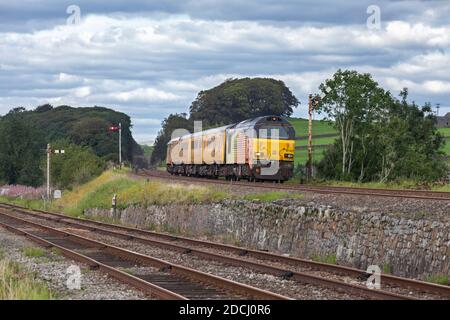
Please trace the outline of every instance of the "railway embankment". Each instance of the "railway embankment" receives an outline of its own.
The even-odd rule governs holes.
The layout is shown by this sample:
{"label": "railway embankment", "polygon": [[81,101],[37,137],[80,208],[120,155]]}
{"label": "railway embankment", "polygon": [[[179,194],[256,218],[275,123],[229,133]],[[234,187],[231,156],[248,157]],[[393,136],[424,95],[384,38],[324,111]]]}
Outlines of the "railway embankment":
{"label": "railway embankment", "polygon": [[[377,265],[385,272],[400,276],[415,277],[427,280],[438,277],[444,277],[449,274],[450,238],[448,216],[425,216],[421,214],[412,215],[379,213],[369,211],[356,211],[337,209],[312,203],[303,203],[299,200],[266,202],[238,200],[225,201],[219,203],[205,204],[151,205],[146,207],[132,206],[119,211],[121,223],[140,227],[198,237],[202,237],[229,242],[257,249],[274,251],[286,254],[365,269],[370,265]],[[86,216],[111,218],[111,211],[106,209],[92,208],[84,210]]]}

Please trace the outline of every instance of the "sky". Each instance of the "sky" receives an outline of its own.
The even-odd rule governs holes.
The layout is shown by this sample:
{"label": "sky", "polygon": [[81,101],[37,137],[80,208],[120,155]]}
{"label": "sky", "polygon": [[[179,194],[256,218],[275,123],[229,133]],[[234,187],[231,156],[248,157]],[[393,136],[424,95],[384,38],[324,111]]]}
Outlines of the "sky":
{"label": "sky", "polygon": [[301,102],[293,116],[307,117],[307,95],[318,91],[318,86],[333,74],[339,68],[371,73],[379,84],[396,95],[405,87],[409,87],[410,99],[420,104],[429,102],[434,106],[440,104],[440,116],[450,111],[450,0],[413,1],[399,0],[382,1],[350,0],[340,2],[321,0],[220,0],[148,1],[26,0],[22,1],[0,0],[0,116],[14,107],[22,106],[30,110],[44,103],[82,107],[98,105],[127,113],[132,119],[133,135],[138,142],[150,144],[157,135],[162,120],[171,113],[188,112],[191,103],[200,91],[211,88],[230,78],[251,77],[270,77],[283,80]]}

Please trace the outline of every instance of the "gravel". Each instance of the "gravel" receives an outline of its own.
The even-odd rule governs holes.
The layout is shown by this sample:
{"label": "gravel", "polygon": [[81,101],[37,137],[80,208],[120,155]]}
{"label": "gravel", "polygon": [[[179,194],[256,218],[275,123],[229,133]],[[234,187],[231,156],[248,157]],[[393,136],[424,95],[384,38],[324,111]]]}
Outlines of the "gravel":
{"label": "gravel", "polygon": [[[192,255],[180,253],[142,244],[135,241],[124,240],[109,236],[73,228],[63,228],[62,230],[74,233],[123,248],[144,254],[170,262],[188,267],[211,274],[273,292],[293,298],[306,300],[313,299],[361,299],[361,297],[351,295],[329,289],[311,285],[303,284],[290,280],[286,280],[267,274],[256,272],[247,268],[230,266],[219,262],[198,258]],[[58,226],[55,223],[45,222],[46,225]]]}
{"label": "gravel", "polygon": [[[0,227],[0,247],[5,258],[7,258],[22,265],[26,270],[37,275],[37,278],[42,280],[55,295],[57,299],[66,300],[139,300],[150,299],[149,297],[127,285],[119,282],[98,271],[89,270],[88,266],[65,258],[53,252],[49,251],[42,257],[27,257],[21,252],[25,248],[38,246],[21,236],[16,235]],[[67,269],[73,265],[79,266],[81,270],[81,290],[76,289],[69,290],[66,284],[69,276]]]}

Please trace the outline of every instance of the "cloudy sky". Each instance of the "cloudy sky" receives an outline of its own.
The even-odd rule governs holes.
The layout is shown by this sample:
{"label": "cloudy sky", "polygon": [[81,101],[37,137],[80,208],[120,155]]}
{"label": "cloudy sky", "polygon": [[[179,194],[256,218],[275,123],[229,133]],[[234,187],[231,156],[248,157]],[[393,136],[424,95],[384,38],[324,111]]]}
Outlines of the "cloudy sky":
{"label": "cloudy sky", "polygon": [[[56,105],[88,106],[99,105],[128,113],[132,117],[134,137],[140,142],[150,142],[156,135],[162,119],[172,112],[187,112],[190,104],[200,90],[214,87],[229,77],[266,76],[283,80],[303,103],[295,110],[295,116],[306,117],[306,101],[308,93],[317,91],[317,86],[341,67],[371,73],[380,84],[396,94],[404,87],[409,87],[412,99],[419,103],[441,104],[440,115],[450,111],[450,1],[381,1],[351,0],[343,2],[319,0],[194,0],[136,1],[26,0],[22,1],[0,0],[0,114],[4,114],[13,107],[22,106],[30,109],[47,102]],[[67,13],[70,4],[80,7],[80,20],[71,10]],[[371,4],[379,7],[381,20],[379,26]]]}

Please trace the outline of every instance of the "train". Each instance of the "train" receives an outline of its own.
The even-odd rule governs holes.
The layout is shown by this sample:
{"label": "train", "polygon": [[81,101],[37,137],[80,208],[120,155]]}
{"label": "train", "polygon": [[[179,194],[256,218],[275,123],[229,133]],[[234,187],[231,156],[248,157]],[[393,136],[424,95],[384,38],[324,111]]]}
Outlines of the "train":
{"label": "train", "polygon": [[179,175],[197,177],[217,178],[222,177],[228,180],[236,180],[261,181],[268,180],[281,183],[291,178],[294,172],[295,128],[284,117],[273,115],[268,115],[242,121],[238,123],[187,134],[172,139],[168,142],[166,162],[168,172],[173,175]]}

